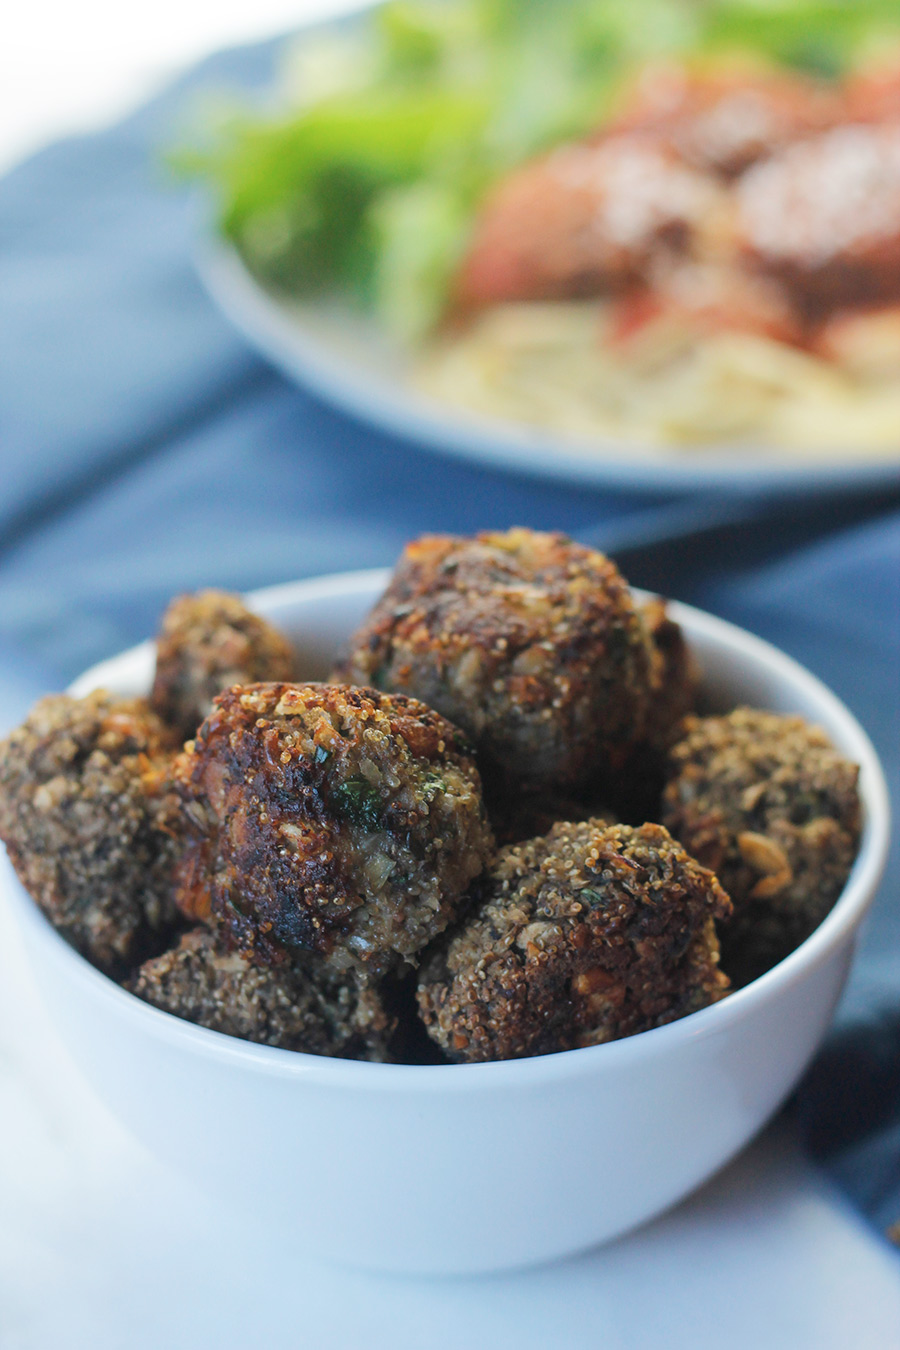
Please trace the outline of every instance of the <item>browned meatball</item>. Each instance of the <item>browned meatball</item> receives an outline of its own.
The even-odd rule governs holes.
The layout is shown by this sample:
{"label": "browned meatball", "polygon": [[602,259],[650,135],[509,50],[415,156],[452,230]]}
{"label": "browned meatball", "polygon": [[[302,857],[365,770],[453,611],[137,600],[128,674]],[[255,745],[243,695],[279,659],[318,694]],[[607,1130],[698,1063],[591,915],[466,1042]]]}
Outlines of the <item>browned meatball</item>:
{"label": "browned meatball", "polygon": [[411,694],[441,712],[471,737],[491,790],[570,792],[603,771],[613,773],[644,734],[650,693],[652,653],[626,583],[610,560],[560,535],[514,529],[504,533],[483,533],[472,539],[429,535],[407,546],[386,592],[353,638],[334,678]]}
{"label": "browned meatball", "polygon": [[694,862],[661,826],[636,827],[591,822],[555,825],[547,836],[502,850],[478,889],[482,899],[474,913],[423,969],[418,990],[420,1011],[430,1035],[456,1061],[480,1061],[543,1054],[612,1040],[666,1023],[717,1000],[727,991],[727,981],[719,970],[714,918],[727,915],[730,902],[714,876]]}
{"label": "browned meatball", "polygon": [[145,963],[127,986],[142,999],[167,1012],[225,1034],[286,1049],[316,1054],[384,1061],[388,1059],[388,1043],[394,1024],[374,988],[347,972],[339,979],[326,961],[310,955],[302,965],[260,966],[223,944],[221,935],[200,927],[184,935],[176,947]]}
{"label": "browned meatball", "polygon": [[288,640],[266,620],[250,611],[239,596],[216,590],[208,590],[175,598],[164,613],[157,645],[156,671],[150,703],[162,719],[177,729],[183,740],[191,737],[212,708],[213,697],[233,685],[268,680],[291,680],[296,673],[296,656]]}
{"label": "browned meatball", "polygon": [[725,717],[687,718],[683,737],[671,751],[670,778],[664,794],[663,821],[691,854],[716,872],[734,903],[734,918],[722,931],[723,964],[734,979],[744,983],[784,957],[816,928],[839,897],[857,852],[860,829],[860,807],[857,789],[858,769],[835,752],[824,732],[800,718],[740,707]]}
{"label": "browned meatball", "polygon": [[760,159],[793,142],[834,124],[841,116],[841,102],[832,86],[798,74],[729,65],[692,69],[670,63],[644,66],[635,82],[626,91],[613,128],[658,133],[692,165],[732,179]]}
{"label": "browned meatball", "polygon": [[842,306],[883,304],[900,298],[900,125],[845,125],[789,147],[749,170],[737,187],[738,239],[753,264],[785,283],[809,320],[813,321]]}
{"label": "browned meatball", "polygon": [[176,763],[175,783],[195,835],[179,872],[179,904],[189,917],[223,924],[237,947],[263,960],[305,949],[332,954],[335,963],[356,961],[374,976],[409,960],[459,914],[469,883],[482,869],[492,847],[478,772],[457,729],[415,700],[364,689],[277,683],[237,687],[217,697],[215,709]]}
{"label": "browned meatball", "polygon": [[659,136],[623,133],[592,143],[567,144],[513,172],[496,187],[481,209],[456,285],[457,300],[465,307],[517,300],[561,299],[601,294],[623,289],[643,276],[651,259],[661,250],[681,256],[698,249],[697,241],[710,227],[721,207],[719,190],[713,181],[686,164]]}
{"label": "browned meatball", "polygon": [[26,720],[0,747],[0,832],[20,879],[51,921],[76,948],[102,969],[112,973],[162,947],[175,919],[171,881],[177,845],[166,831],[167,805],[164,780],[174,747],[169,732],[143,700],[121,700],[99,690],[82,699],[57,694],[38,701]]}

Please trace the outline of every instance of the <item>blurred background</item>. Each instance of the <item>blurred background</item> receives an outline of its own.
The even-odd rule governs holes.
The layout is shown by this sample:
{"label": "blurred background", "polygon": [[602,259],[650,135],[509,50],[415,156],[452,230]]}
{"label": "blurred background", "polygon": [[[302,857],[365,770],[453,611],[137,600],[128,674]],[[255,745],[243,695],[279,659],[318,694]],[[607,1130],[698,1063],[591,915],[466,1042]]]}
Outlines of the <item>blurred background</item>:
{"label": "blurred background", "polygon": [[366,8],[366,0],[258,0],[251,6],[236,0],[161,0],[151,6],[124,6],[109,0],[87,0],[76,7],[59,0],[40,0],[35,4],[13,7],[4,22],[4,41],[0,50],[0,172],[52,139],[96,128],[123,115],[160,90],[169,79],[215,49],[274,36],[308,20]]}

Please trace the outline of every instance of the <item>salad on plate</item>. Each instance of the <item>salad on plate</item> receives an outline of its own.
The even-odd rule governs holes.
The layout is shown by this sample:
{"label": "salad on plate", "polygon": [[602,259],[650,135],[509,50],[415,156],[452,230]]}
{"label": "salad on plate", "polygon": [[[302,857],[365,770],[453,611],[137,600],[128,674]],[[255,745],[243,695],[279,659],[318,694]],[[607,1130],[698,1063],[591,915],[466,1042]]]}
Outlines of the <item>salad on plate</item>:
{"label": "salad on plate", "polygon": [[262,291],[288,309],[297,301],[368,322],[398,355],[403,382],[446,405],[569,440],[671,450],[772,448],[795,457],[894,456],[900,447],[900,10],[887,0],[618,0],[392,0],[351,21],[310,31],[288,49],[280,84],[261,105],[220,107],[176,162],[214,193],[219,231]]}

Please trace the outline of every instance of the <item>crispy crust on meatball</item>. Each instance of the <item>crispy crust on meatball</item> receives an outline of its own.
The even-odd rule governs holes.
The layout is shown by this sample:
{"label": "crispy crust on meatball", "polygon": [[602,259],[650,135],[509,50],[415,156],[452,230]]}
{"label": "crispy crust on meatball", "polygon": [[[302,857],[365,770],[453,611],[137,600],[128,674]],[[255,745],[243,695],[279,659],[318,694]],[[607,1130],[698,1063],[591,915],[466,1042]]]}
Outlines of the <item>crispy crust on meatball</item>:
{"label": "crispy crust on meatball", "polygon": [[267,959],[309,949],[360,964],[374,976],[411,960],[459,914],[469,884],[481,871],[494,844],[483,806],[479,775],[459,730],[416,700],[365,689],[274,683],[237,687],[217,697],[214,710],[176,763],[175,785],[192,825],[193,839],[179,872],[178,904],[189,917],[226,926],[237,948]]}
{"label": "crispy crust on meatball", "polygon": [[445,941],[422,972],[418,988],[419,1009],[430,1035],[456,1061],[480,1061],[542,1054],[609,1041],[666,1023],[719,999],[729,984],[719,970],[714,918],[727,915],[730,902],[715,877],[696,863],[662,827],[647,824],[639,828],[590,822],[555,825],[548,835],[503,850],[482,882],[478,907],[449,943]]}
{"label": "crispy crust on meatball", "polygon": [[736,980],[747,981],[787,955],[817,927],[840,895],[857,852],[860,832],[860,806],[857,788],[858,768],[836,753],[824,731],[800,718],[740,707],[724,717],[686,718],[683,738],[672,748],[662,821],[698,861],[714,870],[734,902],[734,918],[722,931],[723,963]]}
{"label": "crispy crust on meatball", "polygon": [[286,1049],[310,1053],[383,1062],[389,1059],[388,1044],[395,1020],[387,1013],[375,988],[345,972],[339,979],[322,958],[309,957],[302,965],[260,966],[222,943],[221,936],[203,927],[185,934],[177,946],[144,964],[126,987],[143,1000],[184,1019],[231,1036]]}
{"label": "crispy crust on meatball", "polygon": [[122,700],[100,690],[80,699],[55,694],[38,701],[26,720],[0,747],[0,832],[21,881],[53,924],[92,963],[112,974],[163,946],[177,916],[172,898],[172,874],[178,846],[167,831],[166,773],[175,747],[170,733],[142,699]]}
{"label": "crispy crust on meatball", "polygon": [[516,791],[572,791],[604,769],[614,771],[643,734],[648,712],[651,657],[646,636],[624,578],[606,557],[559,534],[516,529],[503,533],[482,533],[472,539],[428,535],[407,546],[385,594],[350,642],[348,655],[338,667],[336,678],[414,695],[463,728],[475,746],[482,772],[491,787],[504,783]]}
{"label": "crispy crust on meatball", "polygon": [[266,620],[250,610],[239,596],[218,590],[207,590],[174,598],[165,611],[157,644],[156,672],[150,702],[161,718],[179,731],[182,740],[192,736],[204,718],[210,714],[214,697],[235,684],[293,679],[296,672],[296,656],[288,640]]}

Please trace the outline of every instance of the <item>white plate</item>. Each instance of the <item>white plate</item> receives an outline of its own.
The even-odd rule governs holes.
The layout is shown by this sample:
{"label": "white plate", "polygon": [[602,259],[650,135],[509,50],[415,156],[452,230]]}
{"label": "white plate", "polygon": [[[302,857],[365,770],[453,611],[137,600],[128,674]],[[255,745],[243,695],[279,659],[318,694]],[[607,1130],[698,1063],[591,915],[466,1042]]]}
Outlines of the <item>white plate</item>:
{"label": "white plate", "polygon": [[810,492],[870,488],[900,482],[900,456],[867,456],[848,448],[846,457],[793,456],[786,451],[710,449],[672,452],[636,448],[616,441],[576,442],[529,427],[454,409],[416,390],[406,378],[404,361],[374,323],[327,305],[288,301],[271,293],[252,276],[235,248],[209,237],[196,256],[199,273],[212,298],[251,344],[293,381],[360,420],[430,451],[512,471],[583,485],[659,491],[734,490],[757,492]]}

